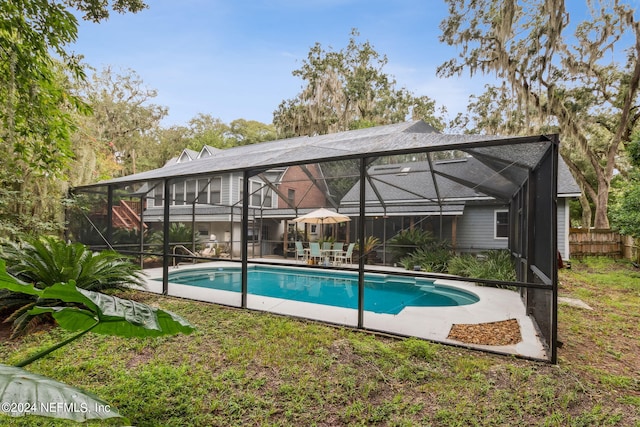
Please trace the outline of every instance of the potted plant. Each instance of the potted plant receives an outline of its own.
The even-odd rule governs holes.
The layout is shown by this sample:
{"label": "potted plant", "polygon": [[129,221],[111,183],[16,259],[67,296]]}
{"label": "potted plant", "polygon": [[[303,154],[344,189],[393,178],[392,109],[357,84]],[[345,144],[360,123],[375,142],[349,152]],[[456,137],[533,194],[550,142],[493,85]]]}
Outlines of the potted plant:
{"label": "potted plant", "polygon": [[374,236],[368,236],[365,240],[362,246],[358,241],[354,249],[359,252],[359,256],[365,256],[365,264],[374,264],[377,257],[377,252],[373,249],[380,243],[380,239]]}

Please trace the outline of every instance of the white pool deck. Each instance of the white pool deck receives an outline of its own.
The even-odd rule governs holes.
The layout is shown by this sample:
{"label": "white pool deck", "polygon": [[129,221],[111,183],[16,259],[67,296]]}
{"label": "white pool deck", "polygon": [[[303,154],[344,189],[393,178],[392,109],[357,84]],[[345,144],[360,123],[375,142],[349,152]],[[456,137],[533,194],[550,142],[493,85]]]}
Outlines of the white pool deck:
{"label": "white pool deck", "polygon": [[[406,307],[397,314],[383,314],[364,311],[363,325],[365,329],[405,336],[412,336],[438,342],[457,345],[504,354],[513,355],[542,360],[548,360],[547,351],[530,317],[526,315],[525,307],[518,292],[481,286],[465,282],[439,279],[435,281],[435,286],[451,286],[472,292],[480,298],[479,302],[469,305],[450,307]],[[247,299],[247,308],[353,327],[357,327],[357,310],[248,294]],[[516,319],[520,326],[522,341],[516,345],[496,346],[468,344],[447,338],[453,324],[476,324],[500,321]],[[168,295],[195,300],[240,307],[242,298],[239,293],[179,284],[168,282]],[[215,262],[180,265],[177,269],[171,266],[169,271],[185,271],[189,269],[239,267],[238,262],[217,261]],[[162,294],[162,282],[154,279],[162,278],[162,268],[145,269],[147,277],[147,291]],[[387,271],[408,271],[393,267],[375,266],[376,272]],[[295,260],[287,260],[286,264],[296,264]],[[272,258],[264,261],[274,262]]]}

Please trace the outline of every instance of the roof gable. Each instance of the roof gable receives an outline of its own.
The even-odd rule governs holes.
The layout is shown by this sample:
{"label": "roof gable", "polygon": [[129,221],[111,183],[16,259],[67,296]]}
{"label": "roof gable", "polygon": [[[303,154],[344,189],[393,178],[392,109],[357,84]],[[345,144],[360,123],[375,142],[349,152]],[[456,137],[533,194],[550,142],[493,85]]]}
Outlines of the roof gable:
{"label": "roof gable", "polygon": [[205,145],[201,150],[198,155],[197,158],[202,158],[211,157],[215,155],[217,153],[222,151],[221,149],[207,145]]}
{"label": "roof gable", "polygon": [[184,148],[177,160],[176,163],[182,163],[189,162],[197,158],[199,153],[193,150]]}

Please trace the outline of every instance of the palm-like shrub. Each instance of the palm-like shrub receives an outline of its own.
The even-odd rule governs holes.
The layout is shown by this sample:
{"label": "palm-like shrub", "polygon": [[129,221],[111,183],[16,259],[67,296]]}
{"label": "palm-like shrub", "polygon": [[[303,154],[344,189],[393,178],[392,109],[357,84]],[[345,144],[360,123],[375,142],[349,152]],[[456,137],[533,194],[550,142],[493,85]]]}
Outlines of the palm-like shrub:
{"label": "palm-like shrub", "polygon": [[[191,244],[194,238],[194,232],[192,228],[182,223],[171,223],[169,229],[169,240],[171,244],[179,244],[186,245]],[[200,243],[200,235],[195,235],[196,244]]]}
{"label": "palm-like shrub", "polygon": [[449,273],[465,277],[507,281],[516,281],[516,276],[513,262],[509,250],[491,250],[484,253],[485,257],[480,259],[475,256],[468,254],[455,257],[449,261]]}
{"label": "palm-like shrub", "polygon": [[402,231],[396,235],[387,242],[387,246],[392,254],[394,261],[402,260],[419,249],[422,248],[429,248],[436,243],[435,237],[428,231],[417,228],[412,229],[407,229]]}
{"label": "palm-like shrub", "polygon": [[[201,241],[201,237],[199,234],[195,234],[192,228],[182,223],[171,223],[169,227],[169,241],[172,248],[178,245],[182,245],[190,249],[195,238],[196,250],[202,249],[203,245]],[[158,251],[162,251],[162,247],[164,239],[162,232],[154,232],[145,241],[153,245],[152,249]]]}
{"label": "palm-like shrub", "polygon": [[358,257],[365,257],[365,263],[370,264],[374,264],[376,261],[376,254],[375,250],[376,246],[380,243],[380,238],[373,236],[369,236],[365,238],[363,246],[361,245],[359,240],[355,243],[354,250],[358,252]]}
{"label": "palm-like shrub", "polygon": [[[113,236],[113,242],[116,244],[139,244],[141,238],[139,229],[114,228],[112,236]],[[154,236],[157,232],[146,228],[143,232],[143,239],[144,243],[148,243],[154,241],[155,237]]]}
{"label": "palm-like shrub", "polygon": [[402,257],[401,263],[404,268],[411,270],[416,266],[420,266],[422,270],[431,272],[442,273],[447,272],[449,262],[452,257],[451,249],[447,242],[441,241],[430,245],[429,247],[421,247],[403,258]]}
{"label": "palm-like shrub", "polygon": [[128,261],[126,257],[114,251],[103,251],[96,254],[83,244],[77,243],[68,244],[54,237],[45,237],[37,239],[29,239],[21,245],[13,244],[3,249],[3,257],[6,261],[8,271],[13,275],[42,289],[55,283],[74,280],[77,287],[95,291],[102,291],[110,289],[124,289],[128,284],[144,285],[142,272],[138,266]]}
{"label": "palm-like shrub", "polygon": [[[34,284],[36,288],[43,289],[56,283],[74,281],[79,288],[100,292],[112,289],[123,289],[130,285],[144,286],[143,274],[140,268],[115,251],[104,251],[96,254],[80,243],[68,244],[52,237],[44,237],[39,239],[31,238],[20,244],[9,244],[2,249],[2,257],[6,262],[8,272],[23,281]],[[34,296],[1,291],[0,296],[0,314],[10,313],[5,321],[13,321],[13,335],[23,333],[28,326],[34,324],[36,319],[26,313],[37,303],[44,305]]]}

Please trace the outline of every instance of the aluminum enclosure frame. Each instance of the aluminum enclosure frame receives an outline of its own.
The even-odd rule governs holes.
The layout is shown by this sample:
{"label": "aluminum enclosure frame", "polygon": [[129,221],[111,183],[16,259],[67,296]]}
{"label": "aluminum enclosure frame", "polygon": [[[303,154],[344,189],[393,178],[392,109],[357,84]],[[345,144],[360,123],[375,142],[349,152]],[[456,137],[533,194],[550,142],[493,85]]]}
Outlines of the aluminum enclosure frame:
{"label": "aluminum enclosure frame", "polygon": [[[502,137],[437,134],[426,128],[422,121],[405,124],[305,138],[298,138],[240,147],[236,156],[230,149],[226,158],[205,159],[197,165],[178,165],[172,168],[162,168],[73,189],[74,195],[106,188],[107,212],[105,240],[109,247],[113,237],[113,208],[116,189],[152,182],[163,182],[163,237],[162,248],[163,292],[167,294],[170,263],[175,256],[170,253],[169,230],[171,215],[169,187],[173,180],[209,176],[213,173],[242,173],[244,200],[241,207],[241,260],[242,277],[240,306],[247,309],[247,272],[249,260],[249,179],[273,168],[307,164],[311,162],[353,160],[359,161],[359,219],[356,234],[361,242],[365,240],[366,199],[368,178],[367,169],[374,160],[381,156],[406,155],[452,150],[460,150],[471,154],[496,174],[495,187],[485,190],[505,199],[509,206],[509,248],[516,261],[517,282],[508,282],[481,280],[485,283],[518,287],[531,315],[535,320],[548,348],[548,362],[557,363],[557,232],[555,219],[557,214],[558,135],[517,137]],[[363,319],[365,259],[359,256],[357,265],[359,287],[357,328],[367,329]],[[435,184],[438,175],[465,185],[476,184],[474,176],[465,176],[462,170],[459,175],[448,175],[431,168]],[[313,146],[313,150],[295,151],[306,145]],[[131,254],[142,255],[142,242],[139,251],[132,250]],[[447,205],[445,200],[437,200],[439,206]],[[350,149],[339,149],[343,144],[349,144]],[[517,173],[506,166],[518,166]],[[475,281],[467,278],[453,278],[462,281]],[[392,129],[385,134],[381,128]],[[141,205],[144,195],[140,195]]]}

